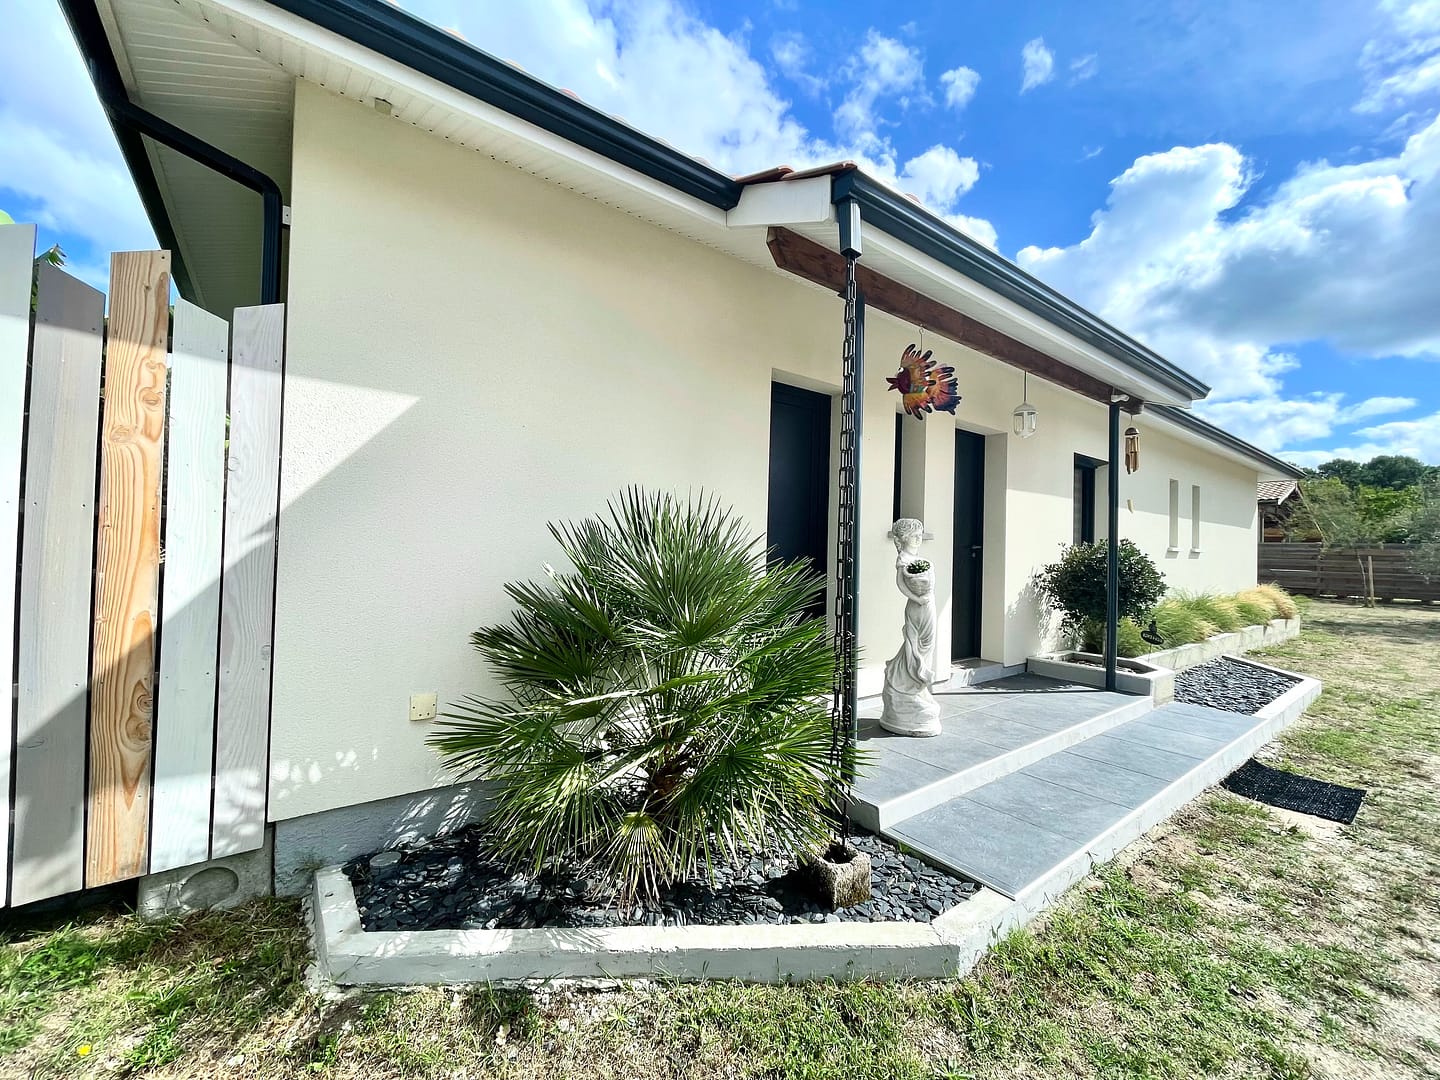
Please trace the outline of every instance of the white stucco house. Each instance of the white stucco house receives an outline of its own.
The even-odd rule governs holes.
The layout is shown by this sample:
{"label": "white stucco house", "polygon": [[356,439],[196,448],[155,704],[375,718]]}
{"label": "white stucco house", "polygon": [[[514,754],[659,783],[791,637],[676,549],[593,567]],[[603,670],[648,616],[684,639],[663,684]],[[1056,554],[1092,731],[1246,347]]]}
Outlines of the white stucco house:
{"label": "white stucco house", "polygon": [[[1173,587],[1233,591],[1256,583],[1257,482],[1298,476],[1296,469],[1191,415],[1204,384],[851,164],[733,178],[378,0],[63,0],[182,294],[212,311],[283,300],[287,318],[268,800],[280,883],[303,864],[333,860],[386,828],[424,830],[469,811],[409,714],[410,695],[434,691],[442,703],[487,686],[467,635],[508,612],[503,582],[535,577],[555,555],[545,522],[594,514],[625,485],[719,493],[786,554],[833,558],[844,304],[837,206],[859,209],[864,310],[858,518],[860,693],[873,693],[899,634],[888,526],[898,513],[924,520],[941,598],[937,677],[971,657],[1014,666],[1050,645],[1031,579],[1066,543],[1107,533],[1108,404],[1123,394],[1124,426],[1140,430],[1140,469],[1119,475],[1119,532],[1151,554]],[[955,412],[907,418],[885,381],[920,336],[953,369],[963,399]],[[1024,440],[1011,431],[1025,372],[1038,431]]]}

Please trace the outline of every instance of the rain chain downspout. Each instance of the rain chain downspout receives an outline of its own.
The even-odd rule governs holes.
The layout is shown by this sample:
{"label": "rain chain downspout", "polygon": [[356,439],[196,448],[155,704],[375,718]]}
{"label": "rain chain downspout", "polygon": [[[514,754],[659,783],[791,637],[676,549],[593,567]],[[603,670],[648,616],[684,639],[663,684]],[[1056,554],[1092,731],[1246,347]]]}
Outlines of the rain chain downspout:
{"label": "rain chain downspout", "polygon": [[861,221],[859,203],[852,198],[836,203],[841,253],[845,260],[844,311],[844,343],[842,355],[841,420],[840,431],[834,613],[834,637],[835,673],[832,708],[832,754],[837,765],[844,759],[847,742],[852,747],[858,741],[856,652],[859,498],[859,445],[861,433],[860,386],[863,375],[863,300],[858,293],[855,266],[861,254]]}

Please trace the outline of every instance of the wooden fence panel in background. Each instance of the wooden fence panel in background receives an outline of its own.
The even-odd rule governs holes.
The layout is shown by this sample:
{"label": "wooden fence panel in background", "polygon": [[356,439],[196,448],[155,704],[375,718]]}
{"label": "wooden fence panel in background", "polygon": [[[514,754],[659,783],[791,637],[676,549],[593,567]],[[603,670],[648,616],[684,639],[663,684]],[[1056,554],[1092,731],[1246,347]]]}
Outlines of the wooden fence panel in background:
{"label": "wooden fence panel in background", "polygon": [[1415,566],[1413,546],[1401,544],[1356,549],[1326,548],[1317,543],[1261,543],[1259,547],[1258,573],[1261,581],[1274,581],[1291,591],[1308,595],[1358,597],[1368,595],[1367,577],[1373,567],[1375,597],[1385,600],[1440,601],[1440,580],[1427,581]]}
{"label": "wooden fence panel in background", "polygon": [[161,490],[166,385],[170,259],[169,252],[125,252],[112,255],[110,301],[103,409],[97,556],[96,609],[90,733],[89,801],[85,885],[90,887],[142,874],[146,870],[156,620],[160,550]]}
{"label": "wooden fence panel in background", "polygon": [[204,861],[209,853],[211,782],[216,710],[216,668],[220,606],[229,327],[225,321],[184,300],[177,301],[174,311],[165,492],[166,538],[161,604],[162,634],[154,735],[154,773],[150,873]]}
{"label": "wooden fence panel in background", "polygon": [[[0,575],[7,575],[16,564],[20,505],[20,473],[23,449],[24,408],[29,334],[30,293],[36,234],[34,225],[0,225]],[[10,763],[15,733],[11,688],[14,677],[15,588],[0,588],[0,698],[0,791],[10,792]],[[10,840],[10,814],[0,815],[0,851],[8,851]],[[0,903],[8,894],[8,860],[0,856]]]}
{"label": "wooden fence panel in background", "polygon": [[284,305],[236,309],[233,324],[230,448],[227,481],[214,798],[211,856],[216,857],[257,849],[263,844],[265,822],[278,495],[284,320]]}
{"label": "wooden fence panel in background", "polygon": [[12,903],[18,905],[82,888],[86,762],[86,721],[89,686],[91,587],[95,546],[94,507],[104,304],[103,294],[50,265],[39,266],[32,352],[20,590]]}

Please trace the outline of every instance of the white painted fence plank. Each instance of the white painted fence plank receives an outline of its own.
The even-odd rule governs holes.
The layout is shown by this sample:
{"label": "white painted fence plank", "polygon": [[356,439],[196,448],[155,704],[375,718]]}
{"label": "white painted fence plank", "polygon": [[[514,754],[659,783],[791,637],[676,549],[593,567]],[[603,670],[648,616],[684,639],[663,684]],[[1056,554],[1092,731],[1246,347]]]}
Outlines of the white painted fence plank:
{"label": "white painted fence plank", "polygon": [[[0,575],[8,575],[16,564],[20,503],[20,473],[24,419],[24,405],[29,334],[30,293],[36,234],[34,225],[0,225]],[[10,786],[10,763],[15,734],[13,708],[10,691],[14,678],[14,588],[0,588],[0,687],[5,691],[0,694],[0,791],[8,801]],[[0,815],[0,907],[8,901],[10,829],[9,813]]]}
{"label": "white painted fence plank", "polygon": [[263,843],[265,822],[278,495],[284,319],[284,305],[236,309],[234,317],[230,407],[231,419],[226,498],[214,800],[211,853],[215,857],[256,849]]}
{"label": "white painted fence plank", "polygon": [[20,591],[12,904],[22,904],[80,889],[83,884],[84,818],[94,520],[104,295],[51,265],[40,266],[33,338]]}
{"label": "white painted fence plank", "polygon": [[174,304],[166,484],[166,540],[161,602],[161,650],[154,739],[154,775],[150,867],[151,874],[204,861],[209,855],[212,764],[215,732],[217,644],[219,635],[228,347],[229,328],[225,321],[182,299]]}

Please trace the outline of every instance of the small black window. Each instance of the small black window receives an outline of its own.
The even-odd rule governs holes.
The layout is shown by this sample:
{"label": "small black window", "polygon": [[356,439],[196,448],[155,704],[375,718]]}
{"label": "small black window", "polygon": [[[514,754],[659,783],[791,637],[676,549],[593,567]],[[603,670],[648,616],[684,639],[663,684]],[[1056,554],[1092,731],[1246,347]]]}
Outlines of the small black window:
{"label": "small black window", "polygon": [[1103,463],[1092,458],[1075,454],[1073,500],[1073,543],[1095,543],[1096,468]]}

